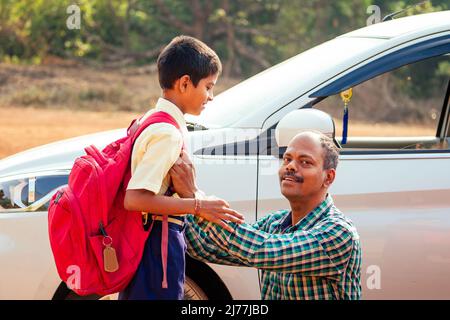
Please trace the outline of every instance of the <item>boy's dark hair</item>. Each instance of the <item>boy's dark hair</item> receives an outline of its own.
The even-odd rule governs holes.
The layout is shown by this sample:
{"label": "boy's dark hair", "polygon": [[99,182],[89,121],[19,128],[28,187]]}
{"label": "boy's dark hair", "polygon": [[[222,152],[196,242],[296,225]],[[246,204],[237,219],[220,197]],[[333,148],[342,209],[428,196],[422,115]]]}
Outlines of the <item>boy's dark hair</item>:
{"label": "boy's dark hair", "polygon": [[195,38],[181,35],[174,38],[162,51],[157,59],[157,63],[159,78],[159,82],[162,89],[168,89],[172,88],[175,81],[185,75],[189,75],[194,86],[197,86],[200,80],[214,74],[220,74],[222,69],[221,61],[216,53],[203,42]]}

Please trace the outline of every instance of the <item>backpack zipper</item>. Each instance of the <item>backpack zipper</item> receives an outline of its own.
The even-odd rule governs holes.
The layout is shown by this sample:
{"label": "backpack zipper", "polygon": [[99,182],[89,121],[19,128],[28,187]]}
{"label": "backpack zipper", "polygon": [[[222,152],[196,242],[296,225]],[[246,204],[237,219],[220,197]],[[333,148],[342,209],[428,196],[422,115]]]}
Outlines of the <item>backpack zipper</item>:
{"label": "backpack zipper", "polygon": [[58,193],[55,199],[54,200],[54,204],[58,204],[58,203],[64,192],[62,191],[58,191]]}

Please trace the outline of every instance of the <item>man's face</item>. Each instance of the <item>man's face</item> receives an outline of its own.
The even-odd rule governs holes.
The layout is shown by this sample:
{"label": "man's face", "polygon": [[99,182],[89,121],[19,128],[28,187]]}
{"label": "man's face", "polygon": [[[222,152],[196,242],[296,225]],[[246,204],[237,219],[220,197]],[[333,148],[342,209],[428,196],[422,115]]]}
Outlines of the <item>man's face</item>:
{"label": "man's face", "polygon": [[213,90],[218,78],[218,74],[214,74],[200,80],[196,87],[193,85],[192,81],[188,81],[185,94],[185,102],[184,104],[186,113],[194,115],[199,115],[205,108],[206,103],[214,99]]}
{"label": "man's face", "polygon": [[323,151],[318,134],[303,133],[295,137],[289,144],[286,151],[283,156],[282,164],[279,170],[279,175],[281,192],[288,200],[292,200],[300,198],[308,198],[316,195],[320,192],[323,192],[324,188],[328,186],[326,183],[327,177],[327,170],[323,169],[324,162]]}

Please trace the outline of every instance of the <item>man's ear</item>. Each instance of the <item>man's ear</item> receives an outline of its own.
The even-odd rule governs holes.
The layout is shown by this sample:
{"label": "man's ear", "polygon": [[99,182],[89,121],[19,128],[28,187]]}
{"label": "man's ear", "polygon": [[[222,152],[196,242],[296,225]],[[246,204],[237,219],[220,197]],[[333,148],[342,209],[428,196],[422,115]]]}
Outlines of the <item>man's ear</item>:
{"label": "man's ear", "polygon": [[323,185],[324,187],[329,188],[334,181],[336,174],[336,170],[334,169],[327,169],[325,172],[326,176]]}
{"label": "man's ear", "polygon": [[183,75],[180,79],[179,77],[178,83],[179,89],[182,93],[186,92],[187,88],[188,85],[190,80],[190,76],[188,75]]}

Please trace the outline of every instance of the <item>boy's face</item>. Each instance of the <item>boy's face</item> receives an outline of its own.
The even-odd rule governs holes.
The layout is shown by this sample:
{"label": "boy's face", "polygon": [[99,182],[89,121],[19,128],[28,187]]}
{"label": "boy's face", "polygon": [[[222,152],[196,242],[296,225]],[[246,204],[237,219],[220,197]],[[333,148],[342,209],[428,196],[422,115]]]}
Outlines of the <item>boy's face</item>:
{"label": "boy's face", "polygon": [[194,115],[199,115],[205,108],[206,103],[214,99],[213,90],[218,78],[218,74],[214,74],[200,80],[196,87],[195,87],[190,78],[184,83],[183,102],[183,112]]}

